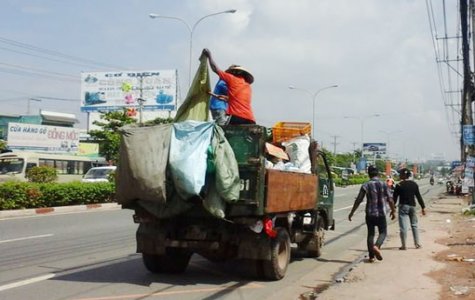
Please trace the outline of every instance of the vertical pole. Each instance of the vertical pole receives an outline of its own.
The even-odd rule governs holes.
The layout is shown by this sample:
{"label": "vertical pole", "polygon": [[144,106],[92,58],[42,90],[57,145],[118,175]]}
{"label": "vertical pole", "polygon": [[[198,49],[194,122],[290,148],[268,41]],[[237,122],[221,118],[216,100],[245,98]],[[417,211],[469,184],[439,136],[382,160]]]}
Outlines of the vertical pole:
{"label": "vertical pole", "polygon": [[193,30],[194,29],[190,30],[190,46],[189,53],[189,64],[188,87],[191,87],[191,82],[192,64],[192,52]]}
{"label": "vertical pole", "polygon": [[312,115],[312,135],[313,139],[316,139],[315,134],[315,101],[316,97],[313,97],[312,102],[313,102]]}
{"label": "vertical pole", "polygon": [[143,112],[143,103],[144,99],[142,98],[143,96],[143,74],[141,74],[140,77],[140,84],[139,95],[139,99],[137,99],[139,103],[139,126],[142,126],[143,118],[142,116]]}
{"label": "vertical pole", "polygon": [[361,157],[363,157],[363,147],[364,131],[364,121],[362,117],[360,117],[361,127],[360,137],[361,153]]}
{"label": "vertical pole", "polygon": [[[471,21],[471,25],[472,25],[471,31],[472,37],[475,32],[475,0],[470,0],[469,5]],[[472,107],[472,103],[474,100],[474,94],[472,77],[470,77],[471,87],[472,87],[469,102],[469,106],[471,122],[472,126],[474,124]],[[471,200],[471,204],[472,210],[475,206],[475,187],[471,187],[471,194],[472,198]],[[470,148],[470,154],[471,156],[475,156],[475,150],[473,144]],[[472,38],[473,46],[474,48],[475,46],[475,39]],[[475,53],[473,53],[474,57],[473,58],[475,63]],[[472,178],[472,182],[474,182],[475,178]]]}
{"label": "vertical pole", "polygon": [[[471,109],[471,101],[473,90],[471,78],[471,74],[469,56],[469,50],[470,52],[468,41],[469,40],[468,33],[468,13],[467,0],[460,0],[460,14],[461,22],[462,44],[463,68],[464,80],[463,84],[462,105],[462,117],[461,124],[463,133],[463,125],[473,125],[473,121]],[[461,141],[461,158],[462,162],[466,162],[466,158],[467,154],[465,147],[463,143],[463,135]]]}

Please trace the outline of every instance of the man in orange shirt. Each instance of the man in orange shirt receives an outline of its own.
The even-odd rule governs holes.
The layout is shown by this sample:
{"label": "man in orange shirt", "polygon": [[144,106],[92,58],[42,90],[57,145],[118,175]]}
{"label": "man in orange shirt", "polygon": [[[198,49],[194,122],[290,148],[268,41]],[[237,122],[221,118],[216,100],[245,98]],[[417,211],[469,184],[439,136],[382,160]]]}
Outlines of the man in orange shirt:
{"label": "man in orange shirt", "polygon": [[253,83],[254,79],[251,73],[242,67],[235,65],[230,66],[226,71],[222,71],[216,64],[211,56],[211,52],[207,49],[203,49],[202,54],[208,58],[211,69],[224,81],[225,81],[228,87],[228,108],[227,112],[229,116],[229,124],[239,125],[240,124],[256,124],[251,105],[251,99],[252,93],[251,84]]}

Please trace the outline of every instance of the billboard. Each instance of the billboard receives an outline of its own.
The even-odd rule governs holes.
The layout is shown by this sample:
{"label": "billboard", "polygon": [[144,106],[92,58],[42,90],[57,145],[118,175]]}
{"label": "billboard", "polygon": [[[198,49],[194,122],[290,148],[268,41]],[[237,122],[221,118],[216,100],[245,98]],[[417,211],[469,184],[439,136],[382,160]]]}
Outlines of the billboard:
{"label": "billboard", "polygon": [[143,110],[176,110],[177,101],[176,97],[177,93],[177,70],[161,70],[159,71],[134,71],[112,72],[87,72],[81,73],[81,111],[86,112],[108,111],[121,109],[125,107],[139,107],[138,98],[144,99]]}
{"label": "billboard", "polygon": [[75,153],[78,151],[79,143],[80,129],[67,127],[41,125],[35,124],[18,123],[10,122],[8,125],[8,129],[7,144],[10,149],[24,150],[41,151],[61,152],[68,153]]}
{"label": "billboard", "polygon": [[462,133],[463,143],[465,145],[474,145],[475,143],[475,126],[473,125],[463,125],[463,129]]}
{"label": "billboard", "polygon": [[386,154],[386,143],[363,143],[363,155],[374,156],[379,157]]}

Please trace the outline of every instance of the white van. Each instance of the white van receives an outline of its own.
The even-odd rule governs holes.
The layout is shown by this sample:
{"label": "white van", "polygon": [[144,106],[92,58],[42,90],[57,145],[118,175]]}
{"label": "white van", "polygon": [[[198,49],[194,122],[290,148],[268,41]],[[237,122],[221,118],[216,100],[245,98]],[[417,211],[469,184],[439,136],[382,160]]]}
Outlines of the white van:
{"label": "white van", "polygon": [[117,166],[104,166],[102,167],[94,167],[88,170],[81,181],[84,182],[108,182],[109,174],[116,171]]}

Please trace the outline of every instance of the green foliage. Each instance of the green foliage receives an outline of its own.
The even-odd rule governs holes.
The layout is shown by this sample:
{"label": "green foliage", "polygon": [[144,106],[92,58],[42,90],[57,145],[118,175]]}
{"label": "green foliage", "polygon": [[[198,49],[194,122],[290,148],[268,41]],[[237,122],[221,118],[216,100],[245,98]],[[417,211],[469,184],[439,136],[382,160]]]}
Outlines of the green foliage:
{"label": "green foliage", "polygon": [[0,140],[0,151],[7,149],[7,142],[1,139]]}
{"label": "green foliage", "polygon": [[[133,124],[137,122],[136,119],[127,115],[127,110],[125,109],[122,111],[118,111],[108,112],[101,114],[101,121],[95,121],[92,123],[102,129],[96,130],[91,130],[89,133],[95,142],[99,142],[99,153],[109,161],[110,160],[117,162],[119,153],[120,139],[119,128],[128,124]],[[155,120],[148,121],[143,125],[150,126],[158,124],[170,123],[174,122],[172,118],[156,118]]]}
{"label": "green foliage", "polygon": [[354,155],[351,153],[344,153],[342,154],[336,154],[334,159],[335,163],[334,165],[340,167],[351,167],[351,163],[354,162]]}
{"label": "green foliage", "polygon": [[26,177],[30,182],[43,183],[52,182],[58,179],[57,171],[55,168],[47,166],[40,166],[38,167],[34,167],[27,171],[26,176]]}
{"label": "green foliage", "polygon": [[170,118],[161,118],[159,117],[153,120],[148,121],[144,123],[145,126],[149,126],[153,125],[164,124],[173,123],[173,118],[169,117]]}
{"label": "green foliage", "polygon": [[471,208],[473,209],[468,209],[463,212],[463,215],[468,216],[475,216],[475,208]]}
{"label": "green foliage", "polygon": [[136,123],[135,119],[127,115],[126,108],[122,111],[116,111],[103,113],[101,116],[101,121],[94,121],[93,124],[101,128],[100,130],[91,130],[89,133],[95,142],[99,142],[99,151],[100,155],[105,157],[107,161],[108,160],[117,161],[118,157],[119,148],[120,142],[120,135],[118,131],[120,127],[124,126],[124,125]]}
{"label": "green foliage", "polygon": [[368,176],[365,174],[353,174],[355,175],[350,175],[346,181],[339,177],[334,178],[335,185],[338,186],[355,185],[359,185],[369,180]]}
{"label": "green foliage", "polygon": [[42,183],[20,182],[7,182],[0,185],[0,210],[15,209],[19,209],[60,206],[113,202],[114,202],[114,196],[115,188],[113,183],[83,183],[79,182],[61,183]]}

